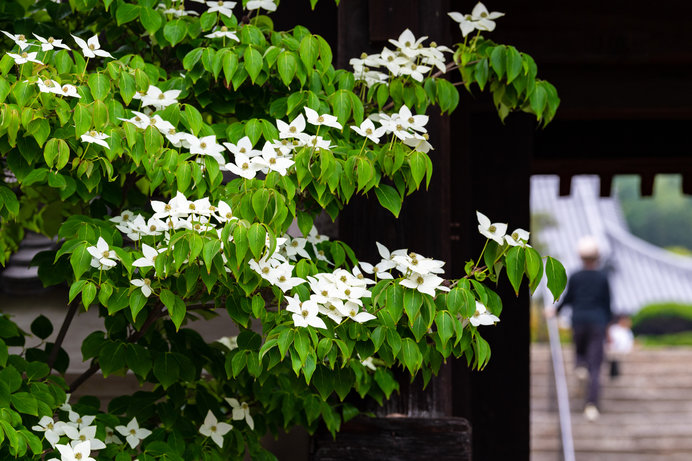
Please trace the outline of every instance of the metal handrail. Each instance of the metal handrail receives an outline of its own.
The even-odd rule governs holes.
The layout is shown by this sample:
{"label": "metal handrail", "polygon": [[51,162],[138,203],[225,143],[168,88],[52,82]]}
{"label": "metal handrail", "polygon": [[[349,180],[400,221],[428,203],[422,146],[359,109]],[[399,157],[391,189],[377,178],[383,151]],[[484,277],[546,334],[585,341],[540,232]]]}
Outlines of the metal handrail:
{"label": "metal handrail", "polygon": [[560,342],[557,320],[557,316],[548,316],[546,320],[548,331],[551,356],[554,373],[560,428],[563,456],[564,461],[575,461],[575,456],[572,429],[570,409],[568,392],[564,364],[562,356],[562,348]]}

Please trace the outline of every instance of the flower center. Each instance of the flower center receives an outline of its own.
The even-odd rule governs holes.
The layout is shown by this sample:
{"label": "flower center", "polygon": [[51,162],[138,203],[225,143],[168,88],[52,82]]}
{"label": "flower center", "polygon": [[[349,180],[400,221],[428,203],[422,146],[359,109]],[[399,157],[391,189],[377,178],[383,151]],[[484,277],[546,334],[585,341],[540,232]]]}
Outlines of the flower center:
{"label": "flower center", "polygon": [[26,41],[26,37],[23,35],[21,34],[17,36],[18,41]]}
{"label": "flower center", "polygon": [[206,149],[207,145],[205,142],[201,142],[203,143],[200,143],[200,147],[203,149]]}
{"label": "flower center", "polygon": [[409,124],[413,124],[415,120],[414,119],[413,117],[409,117],[407,121]]}
{"label": "flower center", "polygon": [[302,310],[301,314],[305,319],[308,315],[309,317],[309,311],[305,310]]}
{"label": "flower center", "polygon": [[350,296],[351,292],[351,290],[350,289],[346,289],[344,292],[344,293],[346,296]]}
{"label": "flower center", "polygon": [[143,279],[144,284],[148,286],[152,285],[151,284],[151,280],[147,278]]}
{"label": "flower center", "polygon": [[289,130],[291,133],[295,133],[297,131],[296,128],[297,127],[291,126],[290,125]]}
{"label": "flower center", "polygon": [[27,58],[28,56],[27,52],[23,52],[21,55],[22,58]]}
{"label": "flower center", "polygon": [[317,121],[320,123],[324,122],[324,118],[321,114],[319,117],[318,115]]}
{"label": "flower center", "polygon": [[286,281],[286,277],[283,275],[281,276],[280,276],[278,280],[280,281],[278,282],[282,282],[282,283]]}
{"label": "flower center", "polygon": [[129,433],[132,435],[136,435],[136,430],[134,429],[130,429]]}
{"label": "flower center", "polygon": [[77,452],[74,456],[76,460],[78,460],[82,459],[82,453]]}
{"label": "flower center", "polygon": [[88,47],[89,49],[93,51],[94,50],[96,49],[95,46],[96,45],[90,44]]}
{"label": "flower center", "polygon": [[321,293],[321,295],[326,297],[328,295],[328,291],[326,290],[322,290]]}
{"label": "flower center", "polygon": [[176,132],[174,128],[170,128],[172,129],[169,129],[168,133],[170,134],[168,135],[174,135]]}
{"label": "flower center", "polygon": [[496,227],[493,225],[492,225],[487,229],[492,233],[496,232]]}
{"label": "flower center", "polygon": [[52,87],[53,85],[52,81],[48,79],[47,78],[44,82],[44,85],[48,87]]}
{"label": "flower center", "polygon": [[224,26],[222,26],[221,29],[222,32],[227,32],[229,30],[228,27]]}
{"label": "flower center", "polygon": [[417,284],[421,285],[422,284],[424,283],[424,278],[420,276],[416,279]]}
{"label": "flower center", "polygon": [[243,154],[246,153],[246,149],[243,147],[242,146],[239,150],[239,152]]}
{"label": "flower center", "polygon": [[276,158],[272,157],[271,159],[270,157],[269,163],[273,165],[274,164],[276,163]]}
{"label": "flower center", "polygon": [[353,317],[355,316],[357,312],[353,309],[351,309],[349,313],[350,316]]}
{"label": "flower center", "polygon": [[53,37],[49,37],[47,40],[48,43],[52,44],[54,42],[54,38]]}
{"label": "flower center", "polygon": [[295,240],[291,242],[291,246],[294,247],[298,247],[298,242]]}
{"label": "flower center", "polygon": [[166,204],[164,208],[165,211],[170,211],[172,208],[170,204]]}
{"label": "flower center", "polygon": [[262,273],[266,274],[270,272],[270,269],[267,267],[263,267],[262,269]]}
{"label": "flower center", "polygon": [[371,135],[373,132],[374,131],[370,128],[367,128],[365,131],[367,135]]}
{"label": "flower center", "polygon": [[213,427],[212,425],[210,429],[211,431],[212,432],[216,432],[217,430],[217,426],[213,425]]}
{"label": "flower center", "polygon": [[152,232],[156,231],[156,226],[154,225],[150,225],[149,230],[150,228],[151,233]]}
{"label": "flower center", "polygon": [[226,218],[229,219],[233,217],[232,213],[231,212],[227,212],[229,213],[226,213]]}
{"label": "flower center", "polygon": [[519,236],[517,232],[513,232],[515,233],[512,233],[511,237],[515,240],[519,240]]}
{"label": "flower center", "polygon": [[163,93],[161,93],[160,95],[159,93],[158,99],[161,100],[165,99],[165,97]]}
{"label": "flower center", "polygon": [[190,203],[189,205],[189,209],[191,210],[195,210],[196,208],[194,204],[195,203]]}
{"label": "flower center", "polygon": [[52,422],[50,423],[48,423],[47,427],[46,425],[46,429],[51,430],[55,427],[54,426]]}
{"label": "flower center", "polygon": [[248,163],[246,162],[244,162],[241,167],[243,170],[247,170],[249,167]]}

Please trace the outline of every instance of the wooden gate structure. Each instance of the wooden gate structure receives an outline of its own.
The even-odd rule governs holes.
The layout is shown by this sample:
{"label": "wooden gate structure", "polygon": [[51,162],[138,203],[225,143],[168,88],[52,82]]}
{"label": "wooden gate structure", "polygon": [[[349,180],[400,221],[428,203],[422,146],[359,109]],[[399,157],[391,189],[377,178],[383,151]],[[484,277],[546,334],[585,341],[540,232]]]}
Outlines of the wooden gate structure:
{"label": "wooden gate structure", "polygon": [[[406,247],[423,254],[448,261],[446,275],[462,275],[465,260],[477,256],[483,242],[475,230],[475,209],[517,227],[529,228],[529,175],[540,173],[559,174],[562,194],[568,194],[572,175],[588,173],[601,175],[601,195],[609,195],[613,174],[639,174],[644,196],[652,193],[654,175],[661,173],[682,173],[684,193],[692,193],[692,160],[689,134],[692,130],[692,4],[683,0],[666,2],[665,7],[640,0],[557,2],[550,0],[486,0],[488,9],[505,12],[494,32],[483,34],[500,43],[510,43],[535,57],[541,77],[556,85],[562,101],[556,119],[543,130],[528,116],[513,114],[502,125],[487,96],[463,94],[459,109],[450,117],[432,117],[430,129],[434,177],[430,190],[410,196],[396,222],[372,200],[354,200],[339,219],[339,236],[366,259],[376,260],[375,239],[394,248]],[[501,323],[482,332],[491,345],[493,356],[483,372],[469,372],[464,361],[449,363],[425,393],[404,383],[401,395],[390,405],[392,410],[413,416],[441,417],[462,416],[471,421],[474,460],[503,460],[524,461],[529,459],[529,298],[525,290],[517,298],[507,285],[498,288],[504,303]],[[338,66],[348,68],[348,60],[364,52],[376,52],[408,26],[416,36],[425,35],[442,44],[461,40],[460,32],[447,17],[447,11],[470,12],[476,1],[424,0],[342,0],[338,9],[328,0],[321,0],[314,15],[297,4],[306,0],[291,0],[297,5],[291,17],[283,17],[281,22],[297,19],[335,45]]]}
{"label": "wooden gate structure", "polygon": [[[459,109],[450,117],[432,117],[428,127],[433,146],[434,178],[429,191],[414,193],[405,204],[397,222],[372,199],[354,199],[338,221],[339,237],[351,245],[365,260],[376,260],[375,239],[395,249],[404,247],[447,262],[447,276],[462,275],[466,259],[476,257],[483,243],[475,228],[475,210],[516,227],[529,228],[529,177],[535,173],[559,174],[562,194],[568,194],[572,175],[586,173],[601,175],[601,194],[608,195],[613,174],[640,174],[643,194],[651,194],[656,173],[682,173],[684,193],[692,193],[692,159],[689,135],[692,125],[692,2],[681,0],[655,3],[636,0],[561,2],[550,0],[486,0],[487,8],[507,13],[497,21],[497,30],[485,35],[500,43],[510,43],[535,57],[540,75],[556,86],[563,102],[554,121],[542,130],[531,117],[513,113],[502,125],[487,96],[463,94]],[[393,399],[383,411],[409,415],[416,425],[425,417],[433,421],[461,416],[471,422],[473,459],[480,461],[529,460],[529,297],[525,289],[517,298],[507,283],[498,290],[504,302],[501,323],[481,330],[492,347],[492,360],[483,372],[469,372],[465,362],[450,361],[424,392],[419,384],[402,381],[401,394]],[[470,12],[476,0],[342,0],[338,9],[331,0],[320,0],[314,13],[310,11],[307,0],[283,0],[274,20],[279,30],[302,24],[331,42],[339,67],[348,68],[348,60],[364,52],[377,52],[407,27],[417,36],[426,35],[439,43],[449,44],[462,39],[457,26],[446,16],[448,11]],[[389,420],[381,429],[400,432],[403,425]],[[462,449],[454,459],[470,459]],[[418,454],[426,454],[426,445],[421,445]],[[454,423],[448,427],[468,427]]]}

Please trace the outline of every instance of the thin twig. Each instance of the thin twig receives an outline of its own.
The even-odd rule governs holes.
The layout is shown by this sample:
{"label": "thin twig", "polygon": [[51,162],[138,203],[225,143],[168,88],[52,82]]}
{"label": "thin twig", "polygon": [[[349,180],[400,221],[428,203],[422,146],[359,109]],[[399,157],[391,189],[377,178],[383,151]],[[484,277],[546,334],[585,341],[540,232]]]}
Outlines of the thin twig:
{"label": "thin twig", "polygon": [[57,357],[58,353],[60,349],[70,325],[74,317],[77,310],[79,304],[77,300],[73,300],[69,305],[69,307],[58,334],[52,349],[50,353],[47,361],[47,365],[52,369]]}

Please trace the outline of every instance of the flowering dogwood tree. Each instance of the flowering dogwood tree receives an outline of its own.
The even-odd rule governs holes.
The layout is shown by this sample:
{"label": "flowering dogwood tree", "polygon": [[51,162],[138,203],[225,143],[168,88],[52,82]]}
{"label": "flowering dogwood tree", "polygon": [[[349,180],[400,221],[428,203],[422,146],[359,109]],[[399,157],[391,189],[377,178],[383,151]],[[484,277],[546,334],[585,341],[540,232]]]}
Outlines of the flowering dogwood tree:
{"label": "flowering dogwood tree", "polygon": [[[502,304],[492,285],[505,274],[517,291],[524,278],[533,290],[546,273],[550,289],[557,298],[566,284],[561,264],[530,247],[529,234],[478,214],[478,231],[489,239],[480,256],[467,264],[464,278],[444,279],[444,263],[406,249],[389,249],[376,242],[381,261],[361,261],[345,243],[323,236],[313,222],[324,211],[334,220],[355,194],[368,195],[397,216],[404,197],[431,183],[434,140],[427,137],[428,107],[450,113],[459,103],[458,88],[444,77],[457,68],[467,90],[489,90],[501,118],[522,109],[547,124],[560,102],[552,85],[537,78],[535,61],[511,46],[495,44],[477,32],[492,31],[500,14],[477,5],[470,14],[449,13],[460,25],[463,42],[451,47],[430,43],[406,30],[380,53],[352,59],[352,69],[334,69],[329,44],[299,25],[287,32],[275,31],[268,15],[278,7],[275,1],[86,0],[10,2],[17,21],[4,25],[6,51],[0,62],[0,261],[4,263],[28,230],[59,237],[59,250],[40,254],[35,261],[45,285],[69,284],[69,305],[61,339],[77,309],[96,309],[104,319],[104,329],[90,333],[80,349],[90,368],[73,383],[63,379],[68,359],[59,342],[14,352],[28,334],[0,315],[0,456],[28,459],[199,459],[274,458],[258,443],[262,435],[299,424],[312,431],[322,422],[333,433],[358,413],[357,398],[382,402],[399,388],[391,369],[400,367],[428,382],[448,357],[466,357],[470,367],[482,369],[491,353],[478,328],[498,322]],[[93,375],[132,374],[149,389],[113,399],[104,413],[92,397],[71,402],[68,395]],[[195,321],[228,315],[240,333],[208,343],[195,330]],[[32,325],[30,333],[45,340],[54,328],[41,316]],[[300,231],[287,234],[293,222]]]}

